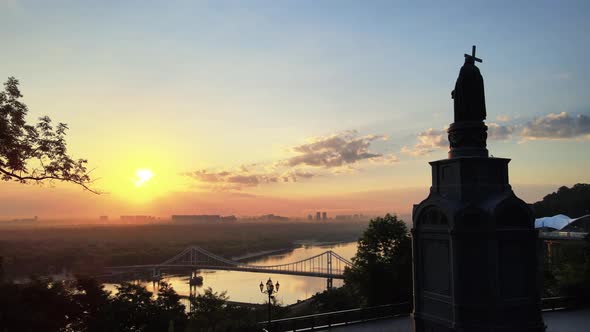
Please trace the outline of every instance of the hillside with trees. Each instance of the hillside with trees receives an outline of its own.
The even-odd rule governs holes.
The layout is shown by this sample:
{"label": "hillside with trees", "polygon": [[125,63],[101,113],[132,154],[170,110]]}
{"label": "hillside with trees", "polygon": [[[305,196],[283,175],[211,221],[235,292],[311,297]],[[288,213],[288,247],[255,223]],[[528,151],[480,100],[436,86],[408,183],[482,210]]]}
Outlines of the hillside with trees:
{"label": "hillside with trees", "polygon": [[590,214],[590,184],[579,183],[569,188],[565,186],[560,187],[557,191],[547,195],[540,201],[533,204],[534,213],[536,218],[551,216],[562,214],[569,216],[571,218],[575,218]]}

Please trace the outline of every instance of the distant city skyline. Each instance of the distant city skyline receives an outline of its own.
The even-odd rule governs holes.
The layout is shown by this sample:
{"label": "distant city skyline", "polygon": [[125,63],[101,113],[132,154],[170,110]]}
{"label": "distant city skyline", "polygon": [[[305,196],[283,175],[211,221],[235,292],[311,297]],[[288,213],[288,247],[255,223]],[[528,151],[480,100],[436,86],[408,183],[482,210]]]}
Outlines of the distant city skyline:
{"label": "distant city skyline", "polygon": [[316,210],[334,216],[356,211],[371,214],[395,213],[406,214],[428,192],[430,171],[427,161],[446,158],[448,147],[445,129],[452,121],[451,91],[464,57],[475,43],[485,84],[489,132],[488,149],[493,156],[512,158],[509,179],[518,195],[531,203],[564,185],[590,181],[588,145],[590,138],[590,66],[585,58],[590,49],[590,3],[582,1],[479,2],[415,4],[397,4],[389,1],[359,2],[324,1],[169,2],[144,6],[136,2],[105,1],[98,5],[63,1],[41,2],[20,0],[0,2],[1,37],[10,41],[9,52],[0,53],[0,80],[13,76],[19,79],[31,122],[43,114],[69,125],[68,145],[73,156],[87,158],[95,180],[94,187],[105,194],[97,196],[65,183],[41,186],[0,182],[0,218],[40,216],[44,218],[190,214],[315,216]]}

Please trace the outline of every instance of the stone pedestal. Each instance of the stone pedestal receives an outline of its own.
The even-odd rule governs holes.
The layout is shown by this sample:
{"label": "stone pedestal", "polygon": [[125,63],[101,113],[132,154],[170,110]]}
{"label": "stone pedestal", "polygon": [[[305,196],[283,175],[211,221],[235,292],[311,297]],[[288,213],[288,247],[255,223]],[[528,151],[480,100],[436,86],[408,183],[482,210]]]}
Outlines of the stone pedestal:
{"label": "stone pedestal", "polygon": [[431,162],[432,172],[432,185],[429,196],[413,209],[414,297],[415,301],[414,316],[415,331],[420,332],[450,331],[479,332],[503,331],[508,332],[545,331],[540,310],[536,233],[532,211],[527,204],[514,195],[508,180],[508,159],[487,157],[485,142],[477,138],[487,127],[482,123],[468,123],[449,127],[449,133],[451,144],[450,159]]}
{"label": "stone pedestal", "polygon": [[487,141],[487,127],[483,121],[466,121],[452,123],[448,130],[448,138],[450,145],[450,150],[448,154],[449,158],[464,157],[464,156],[475,157],[488,157],[488,150],[486,149]]}

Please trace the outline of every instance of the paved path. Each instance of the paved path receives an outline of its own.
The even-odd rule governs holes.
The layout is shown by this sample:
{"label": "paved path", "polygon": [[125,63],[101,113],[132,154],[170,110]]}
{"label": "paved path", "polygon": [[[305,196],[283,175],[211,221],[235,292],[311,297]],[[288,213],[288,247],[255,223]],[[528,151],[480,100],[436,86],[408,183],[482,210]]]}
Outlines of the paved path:
{"label": "paved path", "polygon": [[354,332],[368,331],[375,332],[412,332],[412,323],[410,317],[402,317],[398,318],[382,320],[361,324],[352,325],[352,326],[334,328],[322,331]]}
{"label": "paved path", "polygon": [[590,331],[590,308],[585,309],[566,311],[547,312],[543,314],[543,316],[545,323],[548,327],[546,332],[571,332]]}
{"label": "paved path", "polygon": [[[552,312],[546,312],[542,314],[547,328],[546,332],[577,332],[590,331],[590,308],[578,310],[568,310]],[[390,319],[361,324],[345,327],[334,328],[323,331],[346,332],[412,332],[412,322],[410,317],[401,317],[403,318]]]}

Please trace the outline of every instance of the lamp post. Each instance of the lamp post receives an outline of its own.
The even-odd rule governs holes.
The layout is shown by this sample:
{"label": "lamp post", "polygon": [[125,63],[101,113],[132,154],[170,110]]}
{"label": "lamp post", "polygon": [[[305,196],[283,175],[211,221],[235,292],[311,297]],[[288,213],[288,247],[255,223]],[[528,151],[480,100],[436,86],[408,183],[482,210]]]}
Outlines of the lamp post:
{"label": "lamp post", "polygon": [[278,281],[277,280],[276,285],[274,285],[270,277],[266,283],[267,284],[263,284],[261,280],[261,282],[259,286],[260,288],[261,293],[269,295],[268,296],[268,325],[270,329],[271,317],[271,305],[272,295],[277,293],[279,290],[280,285]]}

